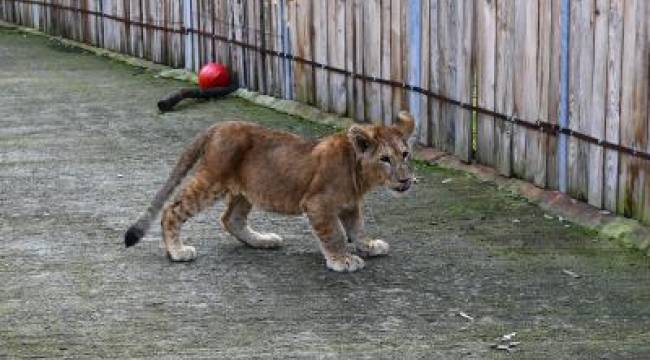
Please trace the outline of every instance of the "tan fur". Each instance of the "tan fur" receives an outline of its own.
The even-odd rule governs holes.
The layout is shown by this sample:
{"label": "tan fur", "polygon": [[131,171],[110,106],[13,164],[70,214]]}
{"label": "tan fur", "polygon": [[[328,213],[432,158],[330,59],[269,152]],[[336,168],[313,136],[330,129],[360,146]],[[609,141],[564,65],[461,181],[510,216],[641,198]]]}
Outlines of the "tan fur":
{"label": "tan fur", "polygon": [[[249,227],[246,220],[252,207],[256,206],[264,210],[286,214],[305,214],[319,239],[327,267],[336,271],[354,271],[364,266],[363,260],[350,252],[346,242],[349,237],[361,256],[385,255],[389,247],[385,241],[368,239],[364,232],[361,201],[364,194],[375,186],[385,186],[396,192],[404,192],[409,188],[413,179],[406,141],[413,131],[413,119],[407,112],[400,112],[396,126],[354,125],[348,131],[317,140],[308,140],[293,134],[268,129],[246,122],[229,122],[213,126],[205,133],[204,147],[191,150],[192,154],[185,153],[181,159],[196,159],[192,164],[180,161],[176,168],[187,169],[195,165],[195,170],[183,184],[174,201],[164,208],[161,222],[165,249],[173,261],[187,261],[196,258],[195,248],[183,244],[179,236],[182,224],[219,198],[226,197],[227,208],[221,218],[223,228],[247,245],[258,248],[271,248],[281,245],[282,240],[278,235],[258,233]],[[178,179],[169,178],[168,183],[177,183]]]}

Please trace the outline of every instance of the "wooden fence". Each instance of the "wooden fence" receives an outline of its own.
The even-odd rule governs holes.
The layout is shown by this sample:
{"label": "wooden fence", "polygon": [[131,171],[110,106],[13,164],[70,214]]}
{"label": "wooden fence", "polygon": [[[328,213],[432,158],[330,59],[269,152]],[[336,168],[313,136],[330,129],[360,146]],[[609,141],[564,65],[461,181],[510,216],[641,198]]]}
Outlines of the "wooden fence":
{"label": "wooden fence", "polygon": [[[42,31],[177,67],[197,70],[202,64],[214,60],[228,64],[239,76],[241,86],[273,96],[301,101],[360,121],[391,122],[398,109],[410,109],[419,121],[419,142],[453,153],[466,161],[475,161],[495,168],[502,174],[526,179],[542,187],[561,190],[590,204],[650,223],[650,179],[646,179],[650,158],[650,114],[648,107],[650,80],[650,2],[641,0],[189,0],[0,0],[0,18]],[[562,74],[563,56],[568,71]]]}

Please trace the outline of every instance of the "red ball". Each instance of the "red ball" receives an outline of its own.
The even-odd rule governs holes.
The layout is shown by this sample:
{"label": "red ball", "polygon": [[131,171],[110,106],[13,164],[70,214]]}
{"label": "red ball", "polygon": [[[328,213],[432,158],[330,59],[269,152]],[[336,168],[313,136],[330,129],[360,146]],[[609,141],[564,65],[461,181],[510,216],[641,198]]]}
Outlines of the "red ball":
{"label": "red ball", "polygon": [[201,90],[206,90],[215,87],[226,87],[230,85],[230,80],[228,72],[226,66],[222,64],[214,63],[208,63],[202,67],[199,73],[198,78],[199,82],[199,86]]}

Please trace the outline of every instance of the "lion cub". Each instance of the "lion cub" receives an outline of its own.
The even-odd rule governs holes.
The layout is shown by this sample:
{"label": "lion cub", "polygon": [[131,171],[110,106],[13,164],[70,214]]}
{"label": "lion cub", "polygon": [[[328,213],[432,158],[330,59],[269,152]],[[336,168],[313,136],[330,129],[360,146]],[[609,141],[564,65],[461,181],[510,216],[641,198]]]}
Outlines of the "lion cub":
{"label": "lion cub", "polygon": [[253,206],[269,211],[292,215],[305,214],[319,239],[328,269],[341,272],[351,272],[363,268],[365,262],[358,256],[351,253],[347,245],[348,238],[353,242],[358,254],[364,257],[386,255],[390,246],[382,240],[368,239],[364,232],[361,201],[365,193],[375,186],[385,186],[394,193],[403,193],[411,188],[413,176],[409,163],[410,156],[406,141],[414,130],[414,120],[408,112],[401,111],[394,126],[372,125],[354,125],[346,132],[335,134],[319,140],[308,140],[293,134],[269,129],[245,122],[227,122],[212,126],[197,136],[182,154],[165,184],[157,193],[145,213],[125,233],[125,243],[127,247],[134,245],[142,238],[168,198],[187,176],[174,200],[164,208],[161,220],[165,250],[171,261],[190,261],[197,257],[195,247],[184,245],[179,235],[182,224],[218,199],[224,198],[227,206],[221,218],[222,227],[246,245],[256,248],[275,248],[282,244],[282,238],[276,234],[256,232],[247,223],[247,217]]}

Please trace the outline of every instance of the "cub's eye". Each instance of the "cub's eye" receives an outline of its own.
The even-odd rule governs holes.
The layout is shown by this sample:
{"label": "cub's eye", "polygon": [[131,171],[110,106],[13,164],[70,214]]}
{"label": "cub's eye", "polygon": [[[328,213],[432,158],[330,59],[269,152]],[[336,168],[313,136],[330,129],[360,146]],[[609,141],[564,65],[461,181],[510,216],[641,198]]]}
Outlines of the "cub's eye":
{"label": "cub's eye", "polygon": [[406,151],[402,153],[403,158],[406,159],[407,159],[410,154],[408,151]]}
{"label": "cub's eye", "polygon": [[390,164],[391,163],[390,158],[389,156],[382,156],[380,159],[380,161]]}

